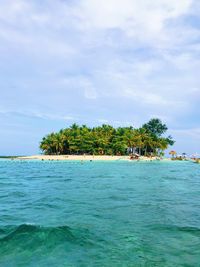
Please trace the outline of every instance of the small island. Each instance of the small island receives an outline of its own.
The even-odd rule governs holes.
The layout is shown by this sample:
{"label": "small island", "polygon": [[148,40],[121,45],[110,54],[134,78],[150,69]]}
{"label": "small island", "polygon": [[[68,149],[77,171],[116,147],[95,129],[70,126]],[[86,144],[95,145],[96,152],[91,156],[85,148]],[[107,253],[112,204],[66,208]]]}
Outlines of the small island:
{"label": "small island", "polygon": [[104,156],[106,160],[110,156],[115,157],[126,156],[134,158],[141,157],[160,157],[164,156],[164,152],[169,146],[174,144],[174,141],[171,136],[165,136],[168,129],[166,125],[158,118],[154,118],[144,124],[139,128],[129,127],[122,127],[114,128],[113,126],[104,124],[101,126],[91,128],[85,125],[80,126],[75,124],[68,128],[62,129],[58,132],[49,134],[44,137],[43,138],[40,144],[40,148],[44,155],[52,156],[65,155],[62,159],[67,159],[66,155],[71,156],[83,156],[87,157],[96,156],[97,159],[100,156]]}

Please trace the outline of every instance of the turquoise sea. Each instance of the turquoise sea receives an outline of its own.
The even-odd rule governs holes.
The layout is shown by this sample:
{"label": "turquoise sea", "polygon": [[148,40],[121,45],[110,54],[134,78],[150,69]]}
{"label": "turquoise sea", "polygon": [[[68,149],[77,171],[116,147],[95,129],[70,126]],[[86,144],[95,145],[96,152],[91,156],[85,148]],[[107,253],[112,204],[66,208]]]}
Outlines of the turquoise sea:
{"label": "turquoise sea", "polygon": [[89,162],[76,162],[0,160],[0,267],[44,267],[49,266],[54,267],[80,267],[90,266],[109,267],[135,267],[153,267],[200,266],[200,165],[189,162]]}

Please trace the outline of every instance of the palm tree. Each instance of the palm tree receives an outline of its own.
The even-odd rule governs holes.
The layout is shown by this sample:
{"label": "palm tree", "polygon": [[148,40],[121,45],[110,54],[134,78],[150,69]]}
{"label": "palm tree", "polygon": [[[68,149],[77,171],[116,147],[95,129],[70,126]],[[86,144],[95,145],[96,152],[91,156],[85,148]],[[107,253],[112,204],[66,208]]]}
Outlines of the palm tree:
{"label": "palm tree", "polygon": [[[154,134],[153,124],[151,123],[150,127],[145,127],[137,129],[133,129],[133,127],[121,127],[115,128],[109,125],[104,124],[101,126],[90,128],[85,125],[79,126],[76,124],[74,124],[68,128],[62,129],[56,133],[51,133],[44,137],[41,142],[40,145],[41,150],[46,154],[74,154],[72,153],[81,154],[85,153],[94,154],[118,154],[125,155],[128,151],[138,151],[140,155],[147,155],[153,152],[155,154],[159,153],[167,148],[167,146],[175,142],[171,139],[171,136],[164,138],[158,134]],[[159,125],[157,122],[156,127],[156,131],[158,131]],[[160,132],[164,129],[160,129]]]}
{"label": "palm tree", "polygon": [[143,154],[147,153],[147,148],[149,144],[150,146],[150,137],[147,131],[143,128],[138,128],[140,129],[135,129],[133,133],[133,141],[135,145],[138,149],[139,151],[139,155],[143,155]]}
{"label": "palm tree", "polygon": [[159,152],[159,155],[161,153],[168,148],[168,143],[166,139],[167,138],[159,138],[157,142],[157,148]]}

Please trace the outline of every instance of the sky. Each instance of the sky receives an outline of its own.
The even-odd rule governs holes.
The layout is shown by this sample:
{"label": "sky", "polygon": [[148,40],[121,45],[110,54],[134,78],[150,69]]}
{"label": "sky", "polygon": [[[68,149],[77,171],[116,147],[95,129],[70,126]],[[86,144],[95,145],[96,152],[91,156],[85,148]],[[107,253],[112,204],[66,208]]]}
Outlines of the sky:
{"label": "sky", "polygon": [[94,126],[106,123],[116,126],[130,126],[139,127],[150,119],[156,117],[160,118],[168,127],[168,134],[172,135],[176,141],[173,148],[179,153],[185,152],[191,154],[200,152],[200,22],[200,0],[156,0],[152,1],[144,0],[42,0],[0,0],[0,155],[27,155],[39,153],[39,142],[43,136],[51,132],[67,127],[73,123],[84,124]]}

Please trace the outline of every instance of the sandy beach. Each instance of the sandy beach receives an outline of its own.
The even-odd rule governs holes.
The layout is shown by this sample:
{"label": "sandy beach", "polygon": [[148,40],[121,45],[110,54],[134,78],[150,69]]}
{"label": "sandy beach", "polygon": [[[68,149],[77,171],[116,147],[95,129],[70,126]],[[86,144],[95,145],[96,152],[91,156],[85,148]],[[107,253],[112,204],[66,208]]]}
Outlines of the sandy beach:
{"label": "sandy beach", "polygon": [[[113,156],[103,155],[99,156],[95,155],[96,156],[90,155],[34,155],[30,156],[27,156],[19,157],[16,159],[27,160],[54,160],[61,161],[65,160],[68,161],[72,160],[85,161],[123,161],[133,161],[131,160],[130,160],[130,156]],[[146,157],[140,157],[139,160],[145,161],[149,161],[156,160],[159,158],[153,157],[152,158]],[[136,161],[138,160],[133,160]]]}
{"label": "sandy beach", "polygon": [[76,160],[82,161],[101,160],[106,160],[104,161],[110,160],[114,160],[112,161],[119,160],[129,160],[130,157],[126,156],[101,156],[83,155],[31,155],[33,156],[18,157],[18,159],[25,159],[29,160],[33,159],[40,160]]}

